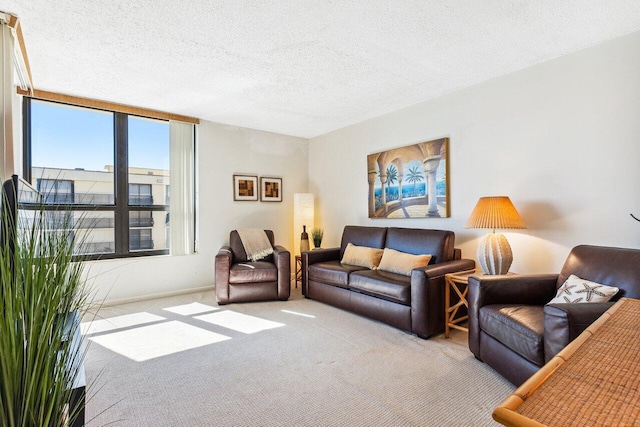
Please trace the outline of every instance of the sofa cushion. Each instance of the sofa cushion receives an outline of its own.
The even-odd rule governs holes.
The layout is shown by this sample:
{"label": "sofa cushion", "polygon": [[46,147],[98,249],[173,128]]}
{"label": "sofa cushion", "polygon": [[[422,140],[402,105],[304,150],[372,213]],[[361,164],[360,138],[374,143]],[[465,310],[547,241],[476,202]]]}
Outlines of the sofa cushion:
{"label": "sofa cushion", "polygon": [[383,249],[385,246],[385,240],[387,231],[387,227],[375,227],[353,226],[345,226],[342,235],[340,250],[340,258],[342,258],[347,245],[351,243],[355,245]]}
{"label": "sofa cushion", "polygon": [[373,248],[362,246],[358,246],[348,242],[340,263],[345,264],[369,268],[370,269],[376,269],[383,255],[383,250],[378,248]]}
{"label": "sofa cushion", "polygon": [[378,269],[387,272],[410,276],[413,269],[427,266],[432,255],[417,255],[409,254],[394,250],[389,248],[385,248]]}
{"label": "sofa cushion", "polygon": [[616,287],[608,286],[580,278],[572,274],[557,291],[556,296],[548,304],[559,303],[578,303],[607,302],[620,290]]}
{"label": "sofa cushion", "polygon": [[275,264],[263,261],[256,262],[245,262],[231,265],[229,275],[229,283],[235,284],[261,282],[272,282],[277,281],[277,268]]}
{"label": "sofa cushion", "polygon": [[365,268],[364,267],[342,264],[338,261],[329,261],[312,264],[308,268],[308,278],[311,280],[345,288],[347,288],[349,283],[349,274],[355,271],[362,270]]}
{"label": "sofa cushion", "polygon": [[455,235],[452,231],[423,229],[403,228],[390,227],[387,232],[385,243],[385,247],[406,253],[415,254],[432,254],[430,264],[439,263],[449,261],[454,259],[454,251]]}
{"label": "sofa cushion", "polygon": [[349,282],[349,287],[352,289],[368,295],[405,305],[411,305],[411,282],[410,277],[402,275],[380,271],[365,270],[355,272],[350,275]]}
{"label": "sofa cushion", "polygon": [[544,351],[544,313],[543,306],[525,305],[503,305],[488,305],[481,308],[479,312],[479,321],[480,329],[526,359],[538,366],[542,366],[545,362]]}

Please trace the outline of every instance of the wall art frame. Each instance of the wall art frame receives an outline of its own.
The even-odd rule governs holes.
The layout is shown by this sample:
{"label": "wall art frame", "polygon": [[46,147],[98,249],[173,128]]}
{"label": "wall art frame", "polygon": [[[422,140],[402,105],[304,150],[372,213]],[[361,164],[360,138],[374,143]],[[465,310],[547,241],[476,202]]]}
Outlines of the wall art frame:
{"label": "wall art frame", "polygon": [[233,187],[234,201],[258,201],[258,175],[233,174]]}
{"label": "wall art frame", "polygon": [[440,138],[367,155],[367,169],[369,189],[368,198],[368,208],[369,218],[442,218],[450,216],[449,199],[448,164],[449,138]]}
{"label": "wall art frame", "polygon": [[265,202],[282,202],[282,178],[272,177],[260,177],[260,201]]}

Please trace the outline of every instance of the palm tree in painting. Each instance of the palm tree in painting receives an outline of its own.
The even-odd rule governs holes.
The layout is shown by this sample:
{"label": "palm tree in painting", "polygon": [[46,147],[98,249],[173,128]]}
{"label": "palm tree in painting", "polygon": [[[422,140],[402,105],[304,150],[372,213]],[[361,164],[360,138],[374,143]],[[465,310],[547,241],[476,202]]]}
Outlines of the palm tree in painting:
{"label": "palm tree in painting", "polygon": [[420,172],[418,166],[414,166],[409,169],[408,174],[407,180],[409,183],[413,183],[413,194],[415,197],[416,193],[416,184],[421,181],[423,180],[423,175],[421,171]]}
{"label": "palm tree in painting", "polygon": [[397,172],[395,165],[391,164],[388,167],[386,172],[387,176],[387,200],[391,200],[391,195],[390,190],[391,184],[395,183],[396,182],[398,177]]}

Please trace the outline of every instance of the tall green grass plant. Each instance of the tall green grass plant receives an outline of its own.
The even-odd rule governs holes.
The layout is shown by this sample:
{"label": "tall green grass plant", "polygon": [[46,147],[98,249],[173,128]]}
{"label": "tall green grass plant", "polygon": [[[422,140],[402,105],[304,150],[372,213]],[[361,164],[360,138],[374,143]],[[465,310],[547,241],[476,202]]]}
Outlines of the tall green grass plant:
{"label": "tall green grass plant", "polygon": [[72,387],[80,372],[84,355],[83,350],[70,339],[78,333],[79,321],[68,322],[69,316],[76,314],[80,320],[87,303],[88,292],[83,282],[83,262],[74,258],[73,251],[77,238],[70,222],[71,215],[53,215],[42,207],[29,212],[29,218],[20,218],[17,224],[9,224],[4,217],[3,227],[17,226],[19,231],[13,252],[6,243],[0,247],[0,273],[2,297],[0,303],[0,425],[5,427],[54,426],[71,425],[81,407],[69,407]]}

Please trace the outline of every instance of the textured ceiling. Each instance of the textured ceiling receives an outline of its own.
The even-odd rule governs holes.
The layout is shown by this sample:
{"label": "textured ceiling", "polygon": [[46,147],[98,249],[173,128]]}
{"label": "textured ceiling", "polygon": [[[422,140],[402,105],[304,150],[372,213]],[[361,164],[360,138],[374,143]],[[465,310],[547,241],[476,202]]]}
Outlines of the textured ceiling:
{"label": "textured ceiling", "polygon": [[36,88],[198,117],[207,120],[309,138],[375,117],[617,37],[640,30],[640,0],[411,0],[193,0],[0,0],[0,9],[20,17]]}

